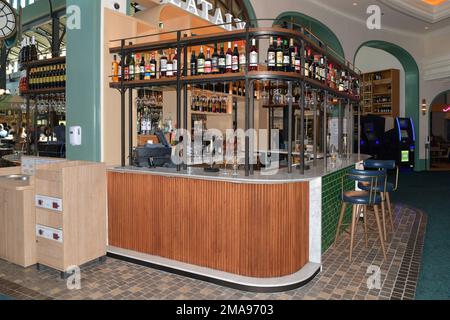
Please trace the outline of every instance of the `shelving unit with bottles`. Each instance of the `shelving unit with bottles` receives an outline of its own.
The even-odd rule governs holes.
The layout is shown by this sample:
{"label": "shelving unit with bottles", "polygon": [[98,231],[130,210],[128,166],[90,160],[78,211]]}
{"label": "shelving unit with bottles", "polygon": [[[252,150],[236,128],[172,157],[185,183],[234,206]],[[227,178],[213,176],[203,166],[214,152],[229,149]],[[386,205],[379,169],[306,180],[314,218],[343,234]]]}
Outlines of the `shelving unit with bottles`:
{"label": "shelving unit with bottles", "polygon": [[400,71],[396,69],[391,69],[387,70],[379,71],[363,74],[364,91],[363,102],[363,113],[367,114],[392,117],[398,117],[400,113]]}
{"label": "shelving unit with bottles", "polygon": [[[125,117],[126,110],[125,93],[129,90],[140,89],[163,90],[176,90],[176,123],[178,128],[187,129],[189,124],[196,122],[197,126],[202,125],[211,117],[231,118],[233,126],[237,125],[236,101],[242,97],[244,106],[245,124],[243,129],[247,130],[255,127],[255,101],[262,100],[261,92],[266,83],[281,83],[285,88],[285,99],[280,107],[285,108],[289,118],[293,119],[295,110],[305,113],[304,102],[306,90],[320,92],[323,96],[323,109],[333,99],[340,99],[348,110],[359,104],[360,97],[359,86],[361,79],[360,72],[350,63],[335,55],[333,51],[306,29],[296,30],[278,27],[268,28],[256,28],[248,27],[243,30],[225,31],[206,35],[188,36],[197,29],[204,29],[218,26],[203,27],[117,40],[121,45],[110,47],[110,55],[120,55],[120,61],[113,62],[113,69],[115,73],[111,75],[110,87],[119,90],[121,94],[122,122],[122,166],[126,166],[125,133],[126,128]],[[289,47],[275,48],[274,54],[268,52],[269,65],[263,64],[257,43],[270,39],[280,44],[280,39],[289,39]],[[293,145],[295,131],[293,121],[287,121],[288,145],[287,149],[288,169],[292,173]],[[250,151],[247,143],[245,150],[245,167],[246,175],[252,174],[254,169],[249,163]],[[223,42],[228,50],[214,55],[214,59],[204,48],[222,47]],[[144,60],[138,69],[132,55],[136,54],[152,57],[148,61]],[[196,91],[208,92],[200,107],[196,107]],[[210,99],[215,96],[227,96],[229,100],[226,111],[218,99]],[[133,154],[133,138],[134,134],[130,126],[128,157]],[[166,40],[141,42],[143,38],[159,38],[162,34]],[[206,54],[192,59],[194,50]],[[131,98],[128,107],[130,116],[133,112],[133,102]],[[301,152],[301,168],[304,170],[304,152]],[[323,120],[325,133],[327,132],[326,111]],[[298,132],[300,136],[304,137],[304,123]],[[131,39],[142,43],[131,44]],[[275,57],[275,66],[270,62]],[[297,100],[290,99],[295,94]],[[167,39],[171,33],[173,39]],[[130,71],[137,70],[130,76]],[[301,145],[300,150],[306,149]],[[176,168],[181,171],[182,166]]]}
{"label": "shelving unit with bottles", "polygon": [[[65,123],[66,65],[66,57],[57,57],[49,59],[41,60],[25,59],[21,64],[21,68],[24,72],[26,76],[21,79],[20,89],[20,93],[26,100],[26,127],[27,133],[31,132],[31,119],[33,118],[34,138],[34,152],[37,156],[38,148],[38,126],[44,125],[50,128],[50,137],[48,142],[53,142],[53,124]],[[31,135],[28,135],[27,144],[27,153],[31,155]],[[35,108],[33,117],[31,114],[31,101],[34,101]]]}

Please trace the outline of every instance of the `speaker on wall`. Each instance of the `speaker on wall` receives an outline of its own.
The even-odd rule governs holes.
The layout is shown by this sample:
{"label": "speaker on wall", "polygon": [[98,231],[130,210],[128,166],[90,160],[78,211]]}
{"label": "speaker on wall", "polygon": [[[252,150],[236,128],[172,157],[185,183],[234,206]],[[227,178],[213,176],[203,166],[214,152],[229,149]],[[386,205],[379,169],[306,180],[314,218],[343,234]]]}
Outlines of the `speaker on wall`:
{"label": "speaker on wall", "polygon": [[127,0],[105,0],[104,3],[104,5],[105,7],[120,13],[126,14],[127,10]]}

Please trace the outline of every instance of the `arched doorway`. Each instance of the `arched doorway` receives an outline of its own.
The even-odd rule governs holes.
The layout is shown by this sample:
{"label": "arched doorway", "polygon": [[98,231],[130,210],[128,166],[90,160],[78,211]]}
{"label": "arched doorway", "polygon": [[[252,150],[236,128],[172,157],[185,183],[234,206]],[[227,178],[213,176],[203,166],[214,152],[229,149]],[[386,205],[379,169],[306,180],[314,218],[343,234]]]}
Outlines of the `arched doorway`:
{"label": "arched doorway", "polygon": [[301,13],[297,12],[284,12],[276,18],[276,23],[279,24],[279,22],[284,21],[292,22],[296,24],[300,25],[309,30],[320,39],[326,43],[344,62],[345,58],[345,54],[341,43],[338,38],[333,31],[321,22],[311,17]]}
{"label": "arched doorway", "polygon": [[430,169],[433,171],[450,171],[450,90],[447,90],[436,96],[430,106]]}
{"label": "arched doorway", "polygon": [[[416,137],[420,137],[420,123],[419,105],[420,97],[419,93],[420,87],[420,75],[418,66],[415,60],[409,52],[395,44],[379,40],[373,40],[361,44],[354,56],[355,59],[360,49],[364,47],[369,47],[382,50],[392,55],[398,59],[402,65],[405,72],[405,89],[406,93],[405,100],[405,116],[412,119],[414,123]],[[425,160],[420,160],[420,142],[417,142],[415,156],[415,170],[420,171],[425,169]]]}

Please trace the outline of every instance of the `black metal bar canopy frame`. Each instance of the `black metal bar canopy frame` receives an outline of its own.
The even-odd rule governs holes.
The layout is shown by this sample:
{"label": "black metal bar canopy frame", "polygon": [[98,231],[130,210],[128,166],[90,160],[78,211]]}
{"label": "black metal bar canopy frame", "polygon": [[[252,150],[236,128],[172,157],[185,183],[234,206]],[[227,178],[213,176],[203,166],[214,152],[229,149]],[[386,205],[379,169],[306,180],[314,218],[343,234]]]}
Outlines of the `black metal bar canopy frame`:
{"label": "black metal bar canopy frame", "polygon": [[[328,98],[333,97],[340,100],[339,105],[344,105],[348,110],[348,114],[353,114],[353,109],[357,107],[359,118],[360,112],[360,98],[331,88],[320,82],[296,73],[272,71],[248,71],[248,63],[243,72],[229,74],[194,76],[188,76],[187,52],[189,47],[227,41],[246,41],[246,57],[249,62],[250,38],[260,39],[270,37],[286,37],[293,38],[300,51],[302,67],[304,66],[304,47],[308,46],[325,57],[325,64],[333,63],[361,82],[361,72],[351,63],[342,58],[310,31],[297,24],[287,21],[283,28],[279,27],[267,28],[252,28],[248,21],[244,30],[224,31],[220,33],[204,35],[192,35],[197,30],[217,27],[217,25],[206,26],[112,40],[111,43],[120,42],[120,46],[110,48],[110,54],[119,54],[121,58],[122,73],[119,82],[110,83],[110,87],[119,90],[121,95],[121,163],[122,167],[126,167],[126,92],[129,91],[129,116],[131,116],[133,107],[132,90],[149,88],[162,90],[166,87],[176,88],[176,116],[178,128],[187,130],[188,126],[187,107],[188,103],[187,92],[189,85],[208,84],[216,82],[225,83],[231,83],[237,81],[245,81],[245,130],[253,129],[254,125],[254,84],[258,81],[283,81],[287,83],[288,89],[287,95],[292,96],[294,86],[300,89],[301,95],[297,106],[301,111],[301,163],[299,168],[303,175],[305,171],[304,129],[305,109],[305,97],[307,89],[314,93],[315,98],[320,91],[325,97],[323,108],[323,136],[325,169],[327,162],[327,152],[326,147]],[[183,53],[184,64],[178,63],[177,77],[147,80],[125,81],[125,71],[123,65],[126,55],[133,53],[140,53],[146,51],[154,51],[177,48],[179,54]],[[293,152],[292,148],[293,134],[293,126],[292,119],[294,107],[292,99],[288,100],[288,172],[293,173]],[[153,37],[170,34],[174,35],[174,40],[164,40],[126,46],[127,41]],[[252,148],[248,135],[245,142],[245,172],[246,176],[253,174],[254,167],[249,161]],[[132,166],[133,138],[132,120],[128,126],[130,146],[128,152],[129,162]],[[177,171],[185,170],[186,166],[177,165]],[[284,21],[270,19],[259,19],[256,21],[267,20],[280,22]],[[358,134],[361,132],[358,122]],[[292,30],[299,27],[300,31]],[[314,143],[318,143],[316,137]],[[347,149],[353,150],[353,147]]]}

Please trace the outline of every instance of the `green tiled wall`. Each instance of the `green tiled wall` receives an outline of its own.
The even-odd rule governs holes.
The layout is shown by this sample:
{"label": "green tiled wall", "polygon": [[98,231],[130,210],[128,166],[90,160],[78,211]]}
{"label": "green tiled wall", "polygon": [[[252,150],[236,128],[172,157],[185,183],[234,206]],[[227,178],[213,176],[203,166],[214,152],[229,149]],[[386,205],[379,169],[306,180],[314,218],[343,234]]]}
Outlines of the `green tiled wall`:
{"label": "green tiled wall", "polygon": [[[335,239],[338,221],[342,203],[341,200],[342,189],[341,191],[342,177],[355,167],[352,166],[329,175],[325,176],[322,180],[322,252],[328,250],[333,243]],[[355,190],[355,182],[345,178],[344,183],[344,187],[345,191]],[[348,208],[344,219],[344,223],[349,223],[351,220],[352,207]]]}

